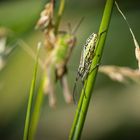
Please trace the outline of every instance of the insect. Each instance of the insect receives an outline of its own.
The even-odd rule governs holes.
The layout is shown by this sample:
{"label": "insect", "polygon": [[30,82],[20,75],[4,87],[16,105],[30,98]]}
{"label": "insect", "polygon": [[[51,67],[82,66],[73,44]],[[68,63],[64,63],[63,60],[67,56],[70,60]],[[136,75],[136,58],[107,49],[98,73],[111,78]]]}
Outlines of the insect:
{"label": "insect", "polygon": [[73,90],[73,99],[76,104],[75,93],[75,91],[77,82],[79,79],[80,78],[84,86],[84,81],[87,79],[90,69],[93,57],[95,56],[95,49],[97,41],[99,38],[99,37],[102,33],[98,36],[97,34],[93,33],[92,33],[86,41],[86,43],[83,47],[83,49],[81,55],[80,63],[79,65],[77,74]]}
{"label": "insect", "polygon": [[[69,27],[70,33],[65,31],[58,31],[58,33],[59,34],[55,35],[55,40],[52,44],[52,49],[46,59],[45,65],[46,69],[46,75],[45,73],[46,78],[44,86],[44,93],[45,93],[49,94],[50,100],[50,105],[52,106],[54,105],[56,101],[55,96],[55,84],[57,80],[60,80],[63,90],[63,92],[66,102],[69,103],[72,101],[72,96],[71,96],[67,80],[67,64],[71,56],[71,54],[75,46],[76,42],[76,38],[75,34],[77,30],[83,19],[83,17],[73,30],[71,30],[71,27],[69,23]],[[47,46],[48,48],[48,45]]]}

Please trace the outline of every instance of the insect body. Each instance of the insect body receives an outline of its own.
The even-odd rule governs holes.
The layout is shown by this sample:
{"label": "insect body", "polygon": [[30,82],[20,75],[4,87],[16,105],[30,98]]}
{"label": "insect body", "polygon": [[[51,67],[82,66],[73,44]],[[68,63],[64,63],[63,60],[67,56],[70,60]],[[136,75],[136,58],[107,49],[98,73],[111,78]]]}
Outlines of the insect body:
{"label": "insect body", "polygon": [[83,83],[84,81],[87,77],[88,72],[89,72],[92,61],[93,58],[95,54],[94,54],[96,42],[97,42],[97,34],[93,33],[93,35],[92,33],[88,39],[87,39],[86,43],[83,47],[83,50],[81,55],[80,64],[78,70],[77,77],[80,77]]}
{"label": "insect body", "polygon": [[77,74],[74,87],[73,92],[73,98],[75,102],[75,96],[74,96],[76,85],[76,84],[79,79],[79,77],[84,85],[84,82],[86,79],[89,73],[89,71],[91,66],[92,60],[95,55],[95,47],[97,42],[98,36],[97,34],[93,33],[92,33],[87,40],[85,45],[83,46],[83,50],[81,54],[80,64],[79,65]]}

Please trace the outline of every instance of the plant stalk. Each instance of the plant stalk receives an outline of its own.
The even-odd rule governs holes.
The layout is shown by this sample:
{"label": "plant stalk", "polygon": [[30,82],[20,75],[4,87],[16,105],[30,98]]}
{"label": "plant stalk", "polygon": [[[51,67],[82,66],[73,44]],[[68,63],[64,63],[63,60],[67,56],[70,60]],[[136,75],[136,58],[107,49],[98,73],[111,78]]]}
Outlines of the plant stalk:
{"label": "plant stalk", "polygon": [[[30,134],[28,129],[26,130],[27,132],[26,132],[24,137],[26,137],[24,140],[28,140],[27,139],[27,136],[29,140],[33,140],[34,139],[37,127],[40,115],[40,112],[42,105],[44,95],[43,94],[43,90],[44,78],[41,83],[39,91],[35,100],[35,105],[33,109],[33,112],[30,124],[30,130]],[[62,15],[64,10],[65,4],[65,0],[61,0],[60,3],[59,8],[56,19],[55,30],[56,35],[58,32],[59,27]],[[31,105],[28,105],[29,110],[31,110]],[[28,128],[29,129],[29,126],[29,122],[28,122],[26,128],[27,129],[27,126]],[[56,1],[52,0],[53,5],[55,2]],[[27,120],[30,121],[29,118],[30,118],[29,116]],[[29,112],[28,115],[30,116]],[[32,96],[34,95],[29,95]],[[33,99],[28,99],[31,100]],[[31,96],[30,98],[32,98]]]}
{"label": "plant stalk", "polygon": [[92,93],[93,88],[94,86],[97,73],[97,71],[98,69],[97,65],[101,63],[100,62],[103,50],[106,37],[109,26],[110,21],[113,7],[114,1],[115,0],[106,0],[106,3],[102,19],[98,35],[100,36],[98,41],[96,45],[95,56],[94,56],[90,70],[91,71],[92,71],[89,75],[86,81],[85,82],[80,98],[76,112],[76,114],[74,120],[69,137],[69,140],[79,140],[81,136],[82,131],[84,124],[87,113],[88,107],[89,107],[89,103]]}
{"label": "plant stalk", "polygon": [[55,34],[59,33],[58,32],[59,27],[62,15],[64,11],[65,5],[65,0],[60,0],[60,4],[57,16],[56,20],[55,29]]}
{"label": "plant stalk", "polygon": [[31,120],[30,122],[31,118],[31,112],[33,99],[35,88],[36,81],[37,75],[38,61],[40,46],[40,44],[38,44],[38,47],[36,59],[34,69],[33,76],[31,84],[29,96],[27,109],[25,123],[24,131],[23,140],[28,140],[29,138],[30,124]]}
{"label": "plant stalk", "polygon": [[29,136],[29,140],[34,140],[38,124],[41,110],[42,105],[44,97],[43,99],[44,96],[43,91],[44,78],[41,82],[38,93],[37,92],[37,96],[35,100],[35,103],[31,119],[30,131]]}

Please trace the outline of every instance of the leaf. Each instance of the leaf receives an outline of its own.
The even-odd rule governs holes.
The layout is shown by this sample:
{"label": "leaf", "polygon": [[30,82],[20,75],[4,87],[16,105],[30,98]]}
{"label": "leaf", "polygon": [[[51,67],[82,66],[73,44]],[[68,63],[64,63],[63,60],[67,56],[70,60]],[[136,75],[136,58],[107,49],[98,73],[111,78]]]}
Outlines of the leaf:
{"label": "leaf", "polygon": [[28,140],[29,136],[29,132],[30,124],[31,114],[32,102],[34,94],[36,82],[37,72],[38,66],[38,62],[39,52],[41,44],[42,43],[38,43],[38,45],[36,59],[35,63],[33,76],[32,81],[30,88],[30,91],[29,96],[27,109],[25,123],[24,131],[23,140]]}
{"label": "leaf", "polygon": [[126,22],[132,36],[135,47],[135,54],[136,58],[138,61],[139,71],[140,69],[140,50],[139,45],[133,32],[131,27],[130,26],[130,25],[126,17],[120,8],[117,2],[115,0],[115,4],[117,8],[117,9],[122,16]]}

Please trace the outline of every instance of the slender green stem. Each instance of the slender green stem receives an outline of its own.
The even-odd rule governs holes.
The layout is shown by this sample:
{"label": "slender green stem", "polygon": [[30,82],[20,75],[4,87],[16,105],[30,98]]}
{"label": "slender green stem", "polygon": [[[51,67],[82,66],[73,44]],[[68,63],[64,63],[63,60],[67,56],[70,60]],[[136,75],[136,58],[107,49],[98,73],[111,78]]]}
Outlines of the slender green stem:
{"label": "slender green stem", "polygon": [[39,49],[38,50],[36,58],[36,62],[35,63],[33,76],[31,85],[30,90],[28,102],[27,111],[26,115],[25,124],[24,131],[23,140],[28,140],[29,136],[30,125],[31,113],[32,104],[33,96],[35,89],[36,80],[37,74],[38,63]]}
{"label": "slender green stem", "polygon": [[[91,96],[92,92],[96,77],[97,71],[97,69],[96,69],[90,73],[86,81],[84,82],[86,83],[82,91],[81,96],[79,101],[78,106],[74,120],[73,125],[71,129],[70,136],[69,135],[69,140],[76,140],[80,139],[81,135],[85,120],[89,104],[89,103]],[[114,0],[107,0],[106,3],[104,11],[102,20],[99,31],[99,36],[102,32],[103,33],[100,37],[100,38],[97,43],[95,53],[96,54],[92,62],[91,69],[89,70],[93,70],[100,62],[102,54],[105,41],[111,17],[112,10],[113,8]]]}
{"label": "slender green stem", "polygon": [[62,15],[64,10],[65,4],[65,0],[61,0],[60,3],[60,4],[57,16],[56,20],[55,29],[55,34],[59,33],[58,32],[59,27]]}
{"label": "slender green stem", "polygon": [[34,140],[35,135],[39,119],[41,108],[43,101],[44,93],[43,95],[43,90],[44,78],[41,82],[38,93],[37,92],[37,96],[35,100],[35,103],[32,116],[31,119],[30,131],[29,136],[29,140]]}
{"label": "slender green stem", "polygon": [[[30,94],[28,106],[26,120],[24,135],[24,140],[30,139],[28,140],[33,140],[36,132],[38,122],[40,114],[40,112],[43,100],[43,86],[44,80],[42,80],[41,86],[39,90],[38,94],[35,100],[35,104],[32,116],[31,122],[30,123],[31,109],[32,100],[33,92],[33,87],[35,83],[32,83],[32,88],[30,92]],[[61,19],[64,9],[65,5],[65,0],[61,0],[60,3],[60,4],[56,20],[55,29],[55,33],[57,34]],[[30,134],[29,131],[29,126],[30,128]],[[34,80],[36,79],[34,79],[33,82],[35,82]]]}

